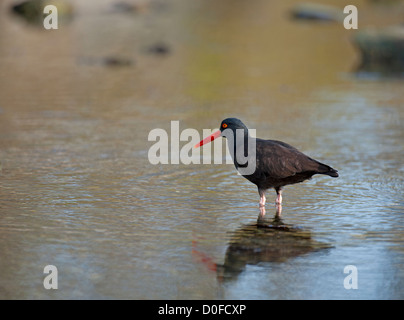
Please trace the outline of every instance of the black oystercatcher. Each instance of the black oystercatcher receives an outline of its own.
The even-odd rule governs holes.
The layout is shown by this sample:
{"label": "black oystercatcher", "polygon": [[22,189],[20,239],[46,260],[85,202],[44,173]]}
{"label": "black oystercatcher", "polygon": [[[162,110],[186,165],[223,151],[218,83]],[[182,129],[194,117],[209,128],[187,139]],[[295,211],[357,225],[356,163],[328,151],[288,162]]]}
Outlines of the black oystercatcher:
{"label": "black oystercatcher", "polygon": [[[229,149],[233,159],[236,169],[248,180],[257,185],[260,198],[259,206],[265,214],[265,192],[267,189],[274,188],[277,194],[276,202],[277,207],[281,207],[282,199],[282,188],[286,185],[299,183],[311,178],[314,174],[324,174],[333,177],[338,177],[338,171],[322,163],[307,156],[295,148],[286,143],[275,140],[265,140],[251,137],[247,128],[242,121],[236,118],[228,118],[223,120],[218,131],[199,142],[195,147],[199,147],[221,136],[226,137],[232,136],[233,138],[229,140]],[[251,162],[255,160],[255,170],[247,174],[243,174],[243,169],[254,163]],[[255,153],[248,154],[248,145],[255,142]],[[245,157],[246,162],[239,162],[239,154]],[[237,140],[237,131],[242,138]]]}

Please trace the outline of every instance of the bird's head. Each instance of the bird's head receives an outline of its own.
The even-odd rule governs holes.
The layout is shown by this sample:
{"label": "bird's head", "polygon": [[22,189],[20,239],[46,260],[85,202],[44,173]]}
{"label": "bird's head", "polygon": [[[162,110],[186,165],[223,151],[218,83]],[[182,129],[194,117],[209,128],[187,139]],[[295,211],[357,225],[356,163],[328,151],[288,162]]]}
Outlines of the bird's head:
{"label": "bird's head", "polygon": [[231,130],[234,137],[236,136],[236,130],[240,129],[245,131],[243,133],[248,135],[248,129],[241,120],[240,120],[236,118],[226,118],[221,122],[220,129],[204,139],[194,146],[196,148],[201,146],[212,141],[221,136],[226,138],[226,131],[229,132],[226,130]]}
{"label": "bird's head", "polygon": [[234,132],[238,129],[242,129],[248,131],[248,129],[242,121],[236,118],[227,118],[222,121],[220,127],[220,131],[222,132],[227,129],[229,129],[233,131]]}

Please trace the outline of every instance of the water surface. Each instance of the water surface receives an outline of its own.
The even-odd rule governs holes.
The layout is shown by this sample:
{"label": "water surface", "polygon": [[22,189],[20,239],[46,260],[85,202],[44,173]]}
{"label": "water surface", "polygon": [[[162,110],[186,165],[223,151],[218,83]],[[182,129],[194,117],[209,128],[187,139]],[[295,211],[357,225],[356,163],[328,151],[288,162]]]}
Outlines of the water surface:
{"label": "water surface", "polygon": [[[288,10],[296,1],[280,2],[189,1],[176,0],[165,4],[153,1],[134,14],[111,11],[111,1],[72,1],[77,12],[72,22],[50,32],[26,24],[2,9],[0,22],[0,297],[6,299],[385,299],[404,299],[404,200],[403,196],[404,178],[403,82],[400,78],[358,77],[353,72],[359,58],[350,40],[353,33],[338,24],[295,22],[288,17]],[[151,165],[147,157],[149,148],[148,133],[155,128],[170,130],[170,120],[180,120],[180,129],[195,128],[202,134],[202,129],[218,127],[222,119],[230,116],[240,118],[261,137],[282,140],[339,170],[339,179],[319,176],[305,183],[285,188],[282,222],[288,229],[257,228],[258,194],[255,186],[236,174],[232,165]],[[354,1],[361,9],[361,25],[401,22],[394,8],[373,6],[365,1]],[[43,268],[51,263],[59,272],[58,290],[45,290]],[[346,265],[355,265],[358,271],[358,289],[344,289],[344,270]],[[269,226],[275,213],[275,192],[269,190],[266,219]],[[149,48],[157,44],[169,47],[168,54],[152,53]],[[104,60],[111,56],[131,64],[107,65]],[[4,1],[1,6],[6,9],[10,1]]]}

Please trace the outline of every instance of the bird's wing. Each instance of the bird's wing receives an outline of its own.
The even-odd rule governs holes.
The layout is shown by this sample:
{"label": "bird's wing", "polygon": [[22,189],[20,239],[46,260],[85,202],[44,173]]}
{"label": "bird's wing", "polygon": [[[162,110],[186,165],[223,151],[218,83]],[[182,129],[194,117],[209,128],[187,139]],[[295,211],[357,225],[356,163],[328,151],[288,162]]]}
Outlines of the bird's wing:
{"label": "bird's wing", "polygon": [[304,172],[317,171],[318,167],[318,162],[312,159],[293,147],[283,142],[272,140],[265,140],[257,139],[257,166],[265,176],[277,179],[282,179],[296,175],[296,174]]}

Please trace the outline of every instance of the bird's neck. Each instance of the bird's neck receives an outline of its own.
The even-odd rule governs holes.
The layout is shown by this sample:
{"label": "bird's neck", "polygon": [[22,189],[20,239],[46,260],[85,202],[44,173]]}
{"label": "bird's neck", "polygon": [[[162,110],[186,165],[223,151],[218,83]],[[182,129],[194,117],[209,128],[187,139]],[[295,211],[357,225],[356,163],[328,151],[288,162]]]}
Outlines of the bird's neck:
{"label": "bird's neck", "polygon": [[[236,168],[240,167],[244,167],[248,165],[246,161],[246,159],[250,156],[249,154],[252,146],[255,146],[255,138],[253,138],[249,135],[248,130],[244,130],[244,135],[240,137],[240,132],[238,138],[235,134],[232,150],[233,148],[233,152],[231,155]],[[228,147],[231,148],[231,146]]]}

